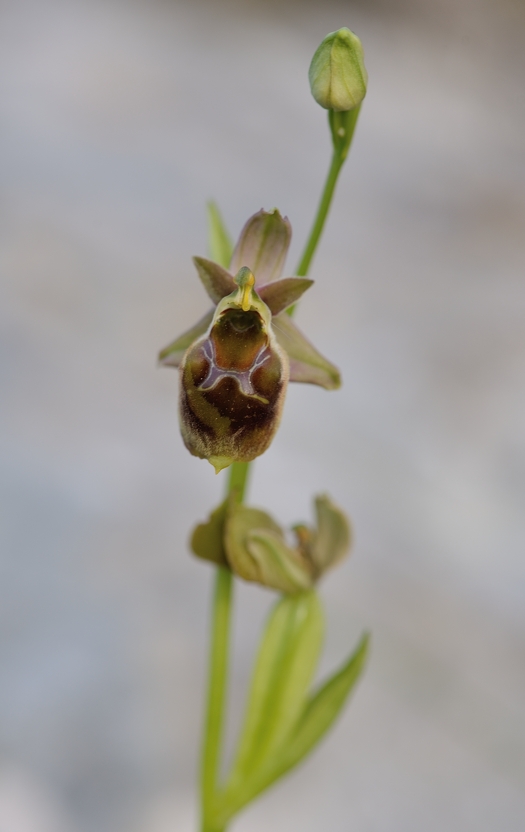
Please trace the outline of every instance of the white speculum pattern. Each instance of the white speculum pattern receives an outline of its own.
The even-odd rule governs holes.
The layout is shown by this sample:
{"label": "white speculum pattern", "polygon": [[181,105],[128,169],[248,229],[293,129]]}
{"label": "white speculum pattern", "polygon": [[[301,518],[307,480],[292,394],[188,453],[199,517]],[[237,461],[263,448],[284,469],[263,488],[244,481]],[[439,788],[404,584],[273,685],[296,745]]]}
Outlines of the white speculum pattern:
{"label": "white speculum pattern", "polygon": [[257,354],[253,364],[247,369],[242,371],[220,368],[216,363],[215,352],[213,344],[210,340],[206,340],[203,345],[203,350],[209,363],[209,370],[205,380],[201,383],[197,389],[202,390],[210,390],[216,386],[223,378],[231,378],[236,380],[242,394],[256,399],[265,404],[269,404],[268,399],[256,393],[253,385],[252,378],[253,373],[267,362],[271,357],[271,351],[267,345],[263,346]]}

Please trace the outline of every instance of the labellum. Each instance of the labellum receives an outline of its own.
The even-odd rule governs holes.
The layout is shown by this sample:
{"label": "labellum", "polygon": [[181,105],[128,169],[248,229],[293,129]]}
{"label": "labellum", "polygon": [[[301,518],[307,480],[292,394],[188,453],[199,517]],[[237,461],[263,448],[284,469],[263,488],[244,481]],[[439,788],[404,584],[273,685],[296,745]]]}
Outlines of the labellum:
{"label": "labellum", "polygon": [[205,337],[197,341],[187,350],[181,365],[180,421],[184,443],[192,454],[209,460],[217,472],[236,461],[250,461],[265,451],[271,442],[279,423],[289,375],[288,357],[277,343],[271,325],[271,312],[253,289],[255,280],[251,271],[243,266],[235,279],[238,288],[219,303]]}

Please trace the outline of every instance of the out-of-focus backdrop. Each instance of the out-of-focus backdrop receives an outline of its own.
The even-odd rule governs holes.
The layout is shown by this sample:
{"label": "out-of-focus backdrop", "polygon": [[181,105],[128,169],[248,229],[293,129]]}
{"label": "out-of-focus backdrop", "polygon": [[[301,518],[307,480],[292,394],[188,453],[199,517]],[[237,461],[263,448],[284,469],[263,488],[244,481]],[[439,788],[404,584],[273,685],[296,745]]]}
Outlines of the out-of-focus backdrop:
{"label": "out-of-focus backdrop", "polygon": [[[292,274],[327,169],[330,147],[325,114],[310,97],[306,70],[324,34],[346,24],[362,37],[371,81],[352,150],[312,272],[316,285],[302,301],[298,321],[320,348],[343,368],[344,388],[336,394],[298,384],[289,390],[282,426],[269,452],[256,463],[251,498],[287,523],[309,518],[312,495],[327,490],[354,518],[353,557],[322,584],[330,628],[323,671],[336,667],[366,627],[374,633],[370,668],[336,730],[303,768],[252,807],[234,826],[241,830],[360,832],[521,832],[525,827],[525,527],[525,153],[525,5],[517,0],[381,0],[302,2],[279,0],[6,0],[1,6],[1,333],[0,830],[6,832],[194,832],[197,749],[201,717],[211,569],[187,554],[188,529],[218,503],[225,479],[185,452],[176,426],[177,373],[156,368],[156,352],[208,307],[189,258],[206,252],[205,201],[217,198],[234,238],[251,212],[276,206],[291,218],[295,236],[287,271]],[[237,724],[258,629],[273,596],[257,587],[238,586],[230,730]]]}

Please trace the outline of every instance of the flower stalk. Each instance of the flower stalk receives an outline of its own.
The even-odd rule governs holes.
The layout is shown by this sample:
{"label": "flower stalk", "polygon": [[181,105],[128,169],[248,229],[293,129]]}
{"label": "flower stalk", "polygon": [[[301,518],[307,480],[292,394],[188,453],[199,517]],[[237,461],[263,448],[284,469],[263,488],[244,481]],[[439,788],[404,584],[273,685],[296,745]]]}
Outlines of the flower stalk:
{"label": "flower stalk", "polygon": [[329,110],[329,121],[332,134],[333,152],[330,166],[314,221],[307,241],[296,271],[297,276],[303,276],[307,275],[327,218],[334,194],[339,175],[346,159],[351,145],[360,109],[360,105],[353,110],[342,113],[337,113]]}
{"label": "flower stalk", "polygon": [[[202,815],[202,832],[225,832],[228,823],[214,825],[214,814],[221,799],[220,779],[221,745],[224,727],[224,716],[229,653],[229,639],[233,598],[233,575],[227,568],[218,566],[216,571],[211,628],[211,646],[210,650],[208,692],[202,760],[201,783]],[[334,140],[334,148],[330,167],[314,221],[296,272],[299,277],[306,277],[320,240],[333,198],[338,178],[347,156],[354,133],[360,106],[352,114],[348,130],[348,140],[344,148]],[[231,467],[225,496],[241,504],[245,497],[250,466],[251,462],[234,462]],[[293,306],[288,314],[295,312]]]}
{"label": "flower stalk", "polygon": [[[325,494],[315,498],[315,526],[300,523],[293,528],[297,544],[291,545],[280,525],[265,511],[244,505],[251,461],[267,449],[277,429],[288,382],[306,382],[331,390],[340,386],[339,370],[318,352],[291,320],[297,301],[313,282],[306,278],[323,231],[340,173],[350,148],[367,82],[361,42],[349,29],[341,29],[325,37],[312,59],[309,75],[313,97],[327,111],[334,151],[317,212],[294,278],[281,276],[291,236],[291,224],[276,211],[261,211],[248,219],[234,248],[215,204],[209,205],[211,259],[194,257],[197,273],[214,306],[198,322],[159,353],[161,364],[180,368],[179,416],[184,444],[193,455],[209,461],[217,472],[229,467],[225,499],[192,534],[191,547],[195,555],[216,565],[212,610],[207,692],[200,774],[201,800],[201,832],[224,832],[233,816],[305,757],[333,724],[361,673],[367,657],[368,637],[364,636],[351,656],[324,684],[312,689],[324,633],[324,616],[315,585],[325,571],[346,556],[352,535],[345,514]],[[256,660],[243,724],[231,772],[223,777],[222,754],[228,678],[234,574],[282,593],[267,619]]]}

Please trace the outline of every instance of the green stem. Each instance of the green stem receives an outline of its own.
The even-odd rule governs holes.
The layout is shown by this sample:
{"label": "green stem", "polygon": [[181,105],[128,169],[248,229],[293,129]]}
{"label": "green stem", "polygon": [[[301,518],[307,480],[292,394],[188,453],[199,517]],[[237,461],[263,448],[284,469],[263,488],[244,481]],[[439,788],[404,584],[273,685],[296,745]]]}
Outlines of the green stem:
{"label": "green stem", "polygon": [[[216,574],[212,618],[211,644],[209,658],[209,676],[201,770],[202,832],[224,832],[225,826],[216,826],[213,820],[219,787],[221,752],[229,657],[229,641],[233,588],[233,576],[229,569],[218,566]],[[242,502],[245,494],[250,463],[234,463],[231,468],[227,489],[227,496],[232,495],[237,502]]]}
{"label": "green stem", "polygon": [[312,228],[296,271],[297,276],[306,276],[321,236],[334,193],[339,174],[347,157],[353,136],[360,108],[358,107],[348,113],[336,113],[330,111],[329,120],[332,133],[334,148],[331,163]]}
{"label": "green stem", "polygon": [[299,264],[296,271],[297,276],[306,276],[309,270],[310,264],[316,249],[326,220],[339,174],[344,162],[339,153],[334,150],[328,174],[315,219],[307,242]]}
{"label": "green stem", "polygon": [[[211,647],[209,657],[209,679],[201,773],[202,819],[201,832],[225,832],[227,824],[215,821],[220,797],[220,766],[229,654],[229,640],[233,587],[233,577],[229,568],[217,567],[212,618]],[[359,108],[351,114],[329,114],[334,150],[330,167],[314,222],[296,273],[299,276],[306,276],[322,233],[331,203],[339,174],[346,158],[356,124]],[[242,503],[245,495],[250,464],[245,462],[232,464],[225,496],[231,496],[237,502]]]}

